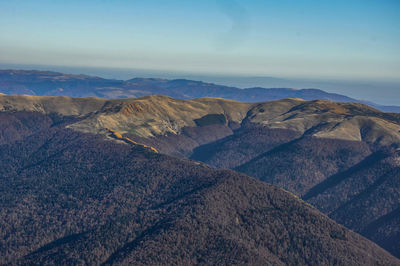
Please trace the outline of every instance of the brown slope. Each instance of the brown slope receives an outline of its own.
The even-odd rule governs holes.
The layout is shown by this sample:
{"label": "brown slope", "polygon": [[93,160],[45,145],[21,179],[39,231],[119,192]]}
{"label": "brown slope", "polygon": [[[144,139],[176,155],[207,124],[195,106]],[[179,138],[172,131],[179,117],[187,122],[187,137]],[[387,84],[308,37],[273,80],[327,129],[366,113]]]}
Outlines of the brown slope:
{"label": "brown slope", "polygon": [[[270,134],[263,134],[260,139],[258,130],[253,131],[248,128],[243,132],[238,132],[233,135],[216,142],[195,149],[191,158],[199,160],[221,168],[232,165],[245,163],[236,169],[259,179],[279,186],[289,190],[299,195],[304,195],[305,199],[335,220],[373,240],[394,254],[398,256],[399,229],[398,216],[388,215],[399,206],[400,197],[399,193],[400,189],[397,184],[399,175],[397,163],[399,159],[396,154],[389,155],[384,151],[373,152],[378,147],[362,142],[306,137],[279,146],[279,138]],[[271,144],[278,146],[271,150]],[[281,133],[279,137],[286,136]]]}
{"label": "brown slope", "polygon": [[387,214],[372,222],[364,228],[361,232],[361,234],[372,240],[379,245],[384,248],[397,257],[400,257],[399,245],[398,245],[400,237],[399,227],[400,221],[400,209],[398,208]]}
{"label": "brown slope", "polygon": [[400,207],[400,159],[399,152],[391,150],[376,152],[360,163],[342,173],[332,176],[311,190],[304,198],[340,223],[372,239],[397,256],[400,256],[400,250],[398,244],[400,239],[399,228],[399,219],[398,210]]}
{"label": "brown slope", "polygon": [[266,182],[277,185],[298,195],[302,196],[315,186],[319,184],[335,173],[341,172],[358,163],[371,154],[371,149],[365,142],[348,141],[310,137],[304,137],[279,146],[267,152],[236,168],[236,170],[250,175]]}
{"label": "brown slope", "polygon": [[0,112],[0,144],[5,144],[13,142],[22,139],[27,136],[31,135],[33,133],[45,128],[49,128],[53,124],[53,120],[49,117],[43,115],[39,113],[23,112],[12,113],[12,114]]}
{"label": "brown slope", "polygon": [[114,264],[118,263],[141,264],[242,264],[263,265],[304,264],[399,265],[399,261],[371,242],[342,227],[289,193],[270,185],[232,171],[220,171],[188,161],[150,152],[142,148],[105,140],[99,136],[54,128],[31,136],[13,144],[0,146],[2,157],[0,170],[1,176],[0,216],[1,230],[0,244],[1,263],[41,264]]}
{"label": "brown slope", "polygon": [[300,137],[301,133],[300,132],[283,129],[271,129],[252,123],[243,126],[235,131],[231,135],[214,142],[202,145],[194,149],[190,157],[191,159],[204,162],[217,168],[232,169],[247,162],[260,155],[280,145],[291,141]]}

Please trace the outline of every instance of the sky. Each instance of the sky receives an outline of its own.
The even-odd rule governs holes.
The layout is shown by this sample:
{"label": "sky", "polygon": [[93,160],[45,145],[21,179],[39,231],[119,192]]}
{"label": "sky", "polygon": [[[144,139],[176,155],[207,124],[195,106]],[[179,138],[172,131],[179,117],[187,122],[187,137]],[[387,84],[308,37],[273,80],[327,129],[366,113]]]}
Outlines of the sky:
{"label": "sky", "polygon": [[400,0],[218,0],[187,1],[171,0],[167,1],[145,0],[71,0],[67,1],[51,0],[0,0],[0,63],[95,67],[152,69],[170,71],[185,71],[195,73],[289,77],[400,80]]}

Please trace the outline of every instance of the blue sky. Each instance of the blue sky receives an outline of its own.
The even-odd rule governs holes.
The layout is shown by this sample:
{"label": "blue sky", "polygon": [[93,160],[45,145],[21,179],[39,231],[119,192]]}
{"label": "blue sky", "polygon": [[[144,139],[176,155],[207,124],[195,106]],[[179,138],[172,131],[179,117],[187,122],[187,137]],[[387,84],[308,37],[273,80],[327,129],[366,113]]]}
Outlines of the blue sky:
{"label": "blue sky", "polygon": [[235,0],[172,1],[100,0],[95,1],[21,0],[0,0],[0,63],[58,65],[100,67],[136,68],[203,73],[253,75],[258,76],[390,79],[400,80],[400,0],[280,0],[248,1]]}

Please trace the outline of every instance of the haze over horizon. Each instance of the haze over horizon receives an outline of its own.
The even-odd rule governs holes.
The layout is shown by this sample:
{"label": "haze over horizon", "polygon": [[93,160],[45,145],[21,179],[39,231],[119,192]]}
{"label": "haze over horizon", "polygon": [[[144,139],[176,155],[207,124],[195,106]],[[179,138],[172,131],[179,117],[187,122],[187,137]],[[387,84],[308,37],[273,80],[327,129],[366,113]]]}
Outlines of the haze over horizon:
{"label": "haze over horizon", "polygon": [[171,71],[124,68],[84,67],[45,65],[0,64],[0,69],[28,70],[49,71],[60,72],[66,74],[82,74],[92,76],[96,76],[109,79],[128,80],[134,78],[160,78],[172,80],[175,79],[185,79],[199,81],[240,88],[262,87],[267,88],[282,88],[305,89],[313,88],[323,90],[327,92],[340,94],[360,100],[372,102],[376,104],[385,105],[400,106],[399,102],[400,94],[400,81],[368,79],[368,78],[361,79],[305,78],[272,76],[262,76],[246,75],[194,73],[179,71]]}
{"label": "haze over horizon", "polygon": [[400,33],[400,21],[397,15],[400,10],[400,3],[394,0],[310,1],[276,1],[208,0],[199,2],[150,0],[145,2],[120,0],[86,1],[51,1],[47,0],[29,1],[0,1],[0,64],[34,64],[84,67],[112,67],[150,69],[232,75],[328,78],[339,78],[400,79]]}

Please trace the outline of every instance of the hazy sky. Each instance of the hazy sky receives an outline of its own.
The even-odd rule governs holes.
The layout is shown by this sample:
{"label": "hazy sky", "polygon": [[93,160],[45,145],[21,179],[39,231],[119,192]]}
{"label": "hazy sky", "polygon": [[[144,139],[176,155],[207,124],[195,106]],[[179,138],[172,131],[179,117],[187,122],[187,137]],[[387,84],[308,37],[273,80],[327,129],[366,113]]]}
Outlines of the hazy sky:
{"label": "hazy sky", "polygon": [[400,79],[400,0],[235,0],[162,1],[150,0],[93,0],[89,1],[77,0],[62,1],[54,0],[0,0],[0,63],[60,65],[79,66],[119,67],[184,71],[205,73],[281,76],[380,78]]}

